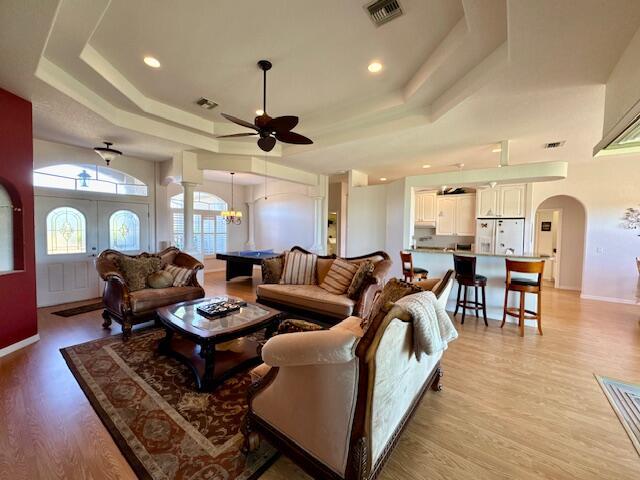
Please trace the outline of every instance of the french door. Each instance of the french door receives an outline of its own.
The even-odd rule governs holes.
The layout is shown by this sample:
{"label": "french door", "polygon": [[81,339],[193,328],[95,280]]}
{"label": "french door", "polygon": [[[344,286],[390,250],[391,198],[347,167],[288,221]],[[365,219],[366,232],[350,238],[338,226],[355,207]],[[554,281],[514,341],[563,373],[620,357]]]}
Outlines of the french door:
{"label": "french door", "polygon": [[101,293],[101,284],[95,268],[95,259],[102,250],[112,248],[132,255],[150,249],[149,205],[145,204],[52,197],[48,196],[35,196],[36,275],[37,279],[37,301],[39,307],[84,300],[99,297]]}

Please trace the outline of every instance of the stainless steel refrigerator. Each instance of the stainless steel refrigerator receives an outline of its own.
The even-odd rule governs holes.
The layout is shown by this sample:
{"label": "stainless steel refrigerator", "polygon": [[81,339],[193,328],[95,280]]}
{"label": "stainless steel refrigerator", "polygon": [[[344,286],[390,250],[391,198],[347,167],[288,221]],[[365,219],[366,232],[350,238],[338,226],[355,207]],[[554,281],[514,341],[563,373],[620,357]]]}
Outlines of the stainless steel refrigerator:
{"label": "stainless steel refrigerator", "polygon": [[497,254],[508,255],[523,255],[524,247],[524,226],[525,220],[522,218],[498,219],[481,219],[477,219],[476,234],[476,249],[477,253]]}

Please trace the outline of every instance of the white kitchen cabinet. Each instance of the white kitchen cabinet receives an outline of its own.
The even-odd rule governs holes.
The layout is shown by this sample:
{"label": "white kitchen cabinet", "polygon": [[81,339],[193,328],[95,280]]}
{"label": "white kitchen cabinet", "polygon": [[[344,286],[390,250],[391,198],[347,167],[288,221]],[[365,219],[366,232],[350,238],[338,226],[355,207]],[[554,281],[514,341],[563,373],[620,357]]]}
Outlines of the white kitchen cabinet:
{"label": "white kitchen cabinet", "polygon": [[498,215],[499,188],[483,188],[477,190],[476,200],[477,206],[477,218],[494,217]]}
{"label": "white kitchen cabinet", "polygon": [[518,185],[504,185],[500,187],[500,213],[502,217],[524,217],[525,215],[526,185],[522,184]]}
{"label": "white kitchen cabinet", "polygon": [[464,195],[456,199],[457,202],[456,207],[456,235],[463,236],[475,236],[476,221],[475,214],[475,199],[473,195]]}
{"label": "white kitchen cabinet", "polygon": [[477,207],[476,214],[478,218],[525,217],[526,188],[526,184],[518,184],[514,185],[502,185],[491,188],[479,188],[476,193],[477,201]]}
{"label": "white kitchen cabinet", "polygon": [[415,198],[415,211],[414,222],[416,226],[431,226],[435,225],[436,219],[436,200],[437,192],[417,192]]}
{"label": "white kitchen cabinet", "polygon": [[437,214],[436,223],[436,235],[443,235],[452,236],[456,235],[463,236],[475,236],[475,195],[461,194],[463,195],[442,195],[436,197]]}

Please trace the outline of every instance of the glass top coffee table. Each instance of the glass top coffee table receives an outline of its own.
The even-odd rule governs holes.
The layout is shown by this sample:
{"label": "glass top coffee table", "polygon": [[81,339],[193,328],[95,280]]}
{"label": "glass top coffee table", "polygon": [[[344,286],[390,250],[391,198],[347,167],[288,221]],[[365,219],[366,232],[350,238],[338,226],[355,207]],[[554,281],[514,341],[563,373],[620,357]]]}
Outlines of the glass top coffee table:
{"label": "glass top coffee table", "polygon": [[[260,363],[260,357],[258,353],[259,343],[248,335],[265,329],[265,338],[269,338],[276,330],[282,315],[280,311],[249,302],[238,311],[222,317],[209,318],[198,313],[197,307],[211,302],[212,297],[174,304],[161,308],[157,312],[158,318],[165,330],[166,335],[160,342],[159,349],[160,353],[174,357],[188,366],[194,374],[198,391],[210,391],[230,377],[239,372]],[[233,341],[232,348],[225,348],[221,344],[228,344]]]}

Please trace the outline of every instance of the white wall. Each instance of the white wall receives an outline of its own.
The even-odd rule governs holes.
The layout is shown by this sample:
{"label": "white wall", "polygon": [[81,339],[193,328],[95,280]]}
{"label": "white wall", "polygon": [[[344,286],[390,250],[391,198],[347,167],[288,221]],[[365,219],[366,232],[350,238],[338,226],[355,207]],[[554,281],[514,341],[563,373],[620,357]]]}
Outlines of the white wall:
{"label": "white wall", "polygon": [[[533,202],[535,210],[547,198],[558,195],[566,195],[574,197],[584,205],[587,213],[586,224],[587,236],[585,248],[582,284],[582,295],[586,297],[594,297],[634,303],[638,300],[638,275],[635,258],[640,252],[640,243],[639,232],[622,228],[621,221],[625,209],[629,207],[637,207],[640,202],[639,186],[640,182],[640,155],[625,155],[592,159],[570,165],[568,179],[555,182],[533,184]],[[564,215],[563,221],[567,220],[568,215]],[[568,247],[578,248],[575,244]]]}
{"label": "white wall", "polygon": [[[558,288],[580,290],[582,283],[582,276],[585,238],[585,224],[586,220],[584,207],[576,199],[563,195],[559,195],[547,199],[540,204],[539,209],[562,210],[562,223],[560,229],[560,260],[558,268],[559,278]],[[553,246],[553,236],[558,233],[552,230],[550,241]]]}
{"label": "white wall", "polygon": [[349,189],[348,203],[347,238],[347,257],[362,255],[375,251],[385,249],[386,239],[386,214],[387,210],[386,185],[375,185],[371,186],[356,186]]}
{"label": "white wall", "polygon": [[403,240],[404,216],[405,216],[404,205],[404,200],[405,184],[404,180],[398,180],[387,185],[386,196],[386,232],[384,250],[390,255],[393,263],[390,272],[390,276],[401,277],[402,271],[399,256],[400,251],[404,249]]}

